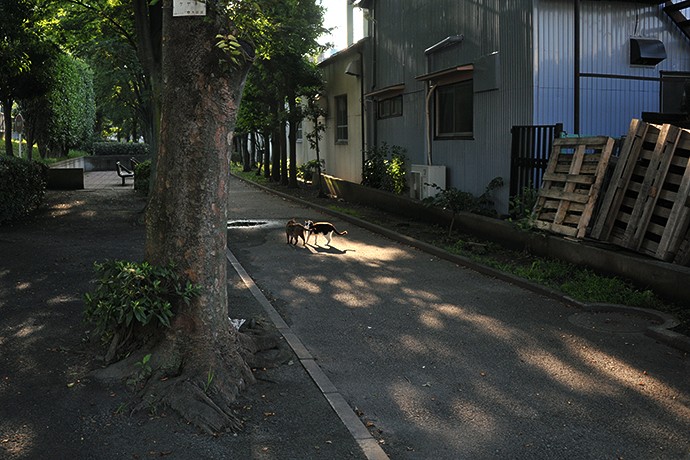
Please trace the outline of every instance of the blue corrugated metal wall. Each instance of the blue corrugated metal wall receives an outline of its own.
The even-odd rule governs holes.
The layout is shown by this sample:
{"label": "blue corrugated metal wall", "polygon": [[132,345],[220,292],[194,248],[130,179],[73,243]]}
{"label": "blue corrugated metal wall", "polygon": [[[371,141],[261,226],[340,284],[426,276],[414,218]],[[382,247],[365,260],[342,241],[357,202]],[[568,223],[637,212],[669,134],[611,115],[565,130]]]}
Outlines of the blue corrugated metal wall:
{"label": "blue corrugated metal wall", "polygon": [[[690,71],[690,46],[687,39],[662,10],[662,6],[631,2],[581,1],[580,6],[581,55],[580,60],[580,135],[606,135],[616,137],[626,134],[631,118],[640,118],[642,111],[659,111],[659,79],[661,70]],[[570,0],[535,0],[536,63],[534,100],[536,124],[563,121],[566,132],[573,133],[574,89],[574,3]],[[656,66],[649,67],[631,66],[629,62],[629,41],[632,36],[655,38],[664,42],[668,58]]]}

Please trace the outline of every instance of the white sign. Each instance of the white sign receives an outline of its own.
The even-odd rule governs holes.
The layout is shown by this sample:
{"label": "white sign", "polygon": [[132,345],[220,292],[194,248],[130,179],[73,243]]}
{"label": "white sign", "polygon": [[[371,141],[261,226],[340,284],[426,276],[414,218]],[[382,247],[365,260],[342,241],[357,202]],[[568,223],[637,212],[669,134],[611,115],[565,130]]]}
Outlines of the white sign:
{"label": "white sign", "polygon": [[205,1],[195,0],[174,0],[173,5],[173,16],[206,16],[206,5]]}

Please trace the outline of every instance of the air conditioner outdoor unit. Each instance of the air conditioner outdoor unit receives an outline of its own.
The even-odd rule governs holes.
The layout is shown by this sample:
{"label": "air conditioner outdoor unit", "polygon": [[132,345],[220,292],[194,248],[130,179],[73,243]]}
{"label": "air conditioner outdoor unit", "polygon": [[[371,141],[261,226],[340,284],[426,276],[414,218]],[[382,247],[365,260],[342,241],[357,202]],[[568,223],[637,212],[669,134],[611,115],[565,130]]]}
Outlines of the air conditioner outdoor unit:
{"label": "air conditioner outdoor unit", "polygon": [[420,200],[425,198],[434,196],[440,191],[428,184],[435,184],[439,187],[445,189],[446,187],[446,167],[442,165],[419,165],[411,164],[411,176],[410,197]]}

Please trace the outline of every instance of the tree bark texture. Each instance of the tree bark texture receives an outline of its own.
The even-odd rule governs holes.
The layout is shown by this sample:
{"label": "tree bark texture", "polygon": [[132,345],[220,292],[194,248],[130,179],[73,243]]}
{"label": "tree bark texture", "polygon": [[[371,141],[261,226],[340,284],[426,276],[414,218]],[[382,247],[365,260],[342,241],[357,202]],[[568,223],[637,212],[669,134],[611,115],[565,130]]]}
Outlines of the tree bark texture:
{"label": "tree bark texture", "polygon": [[209,432],[238,428],[229,406],[239,390],[254,378],[239,353],[238,334],[229,326],[226,276],[227,210],[231,138],[244,81],[250,65],[246,60],[233,65],[216,45],[218,35],[231,33],[227,18],[217,13],[217,0],[206,0],[207,16],[172,17],[172,0],[165,0],[163,4],[162,104],[159,152],[156,158],[156,176],[147,208],[146,223],[146,260],[160,266],[172,261],[187,278],[201,287],[201,294],[188,305],[176,305],[176,314],[163,339],[151,355],[157,369],[144,390],[147,396],[168,405],[192,422]]}
{"label": "tree bark texture", "polygon": [[12,115],[11,117],[12,100],[8,99],[2,101],[4,117],[4,137],[6,156],[14,156],[12,142]]}

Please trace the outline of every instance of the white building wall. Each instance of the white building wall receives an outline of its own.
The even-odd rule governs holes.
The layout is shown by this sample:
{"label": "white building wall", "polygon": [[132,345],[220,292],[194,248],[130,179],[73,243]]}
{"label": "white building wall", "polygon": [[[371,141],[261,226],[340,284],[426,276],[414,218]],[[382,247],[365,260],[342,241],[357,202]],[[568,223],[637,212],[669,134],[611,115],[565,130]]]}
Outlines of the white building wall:
{"label": "white building wall", "polygon": [[[319,155],[325,162],[324,173],[346,180],[357,183],[362,181],[362,114],[360,77],[346,74],[345,70],[351,61],[360,59],[358,52],[353,48],[332,57],[321,66],[328,90],[326,95],[327,115],[325,119],[325,131],[319,144]],[[348,143],[336,143],[335,97],[347,94],[348,110]],[[301,152],[298,156],[298,163],[302,164],[310,160],[316,159],[316,152],[310,148],[306,136],[313,126],[306,120],[303,123],[303,139],[298,148]]]}

